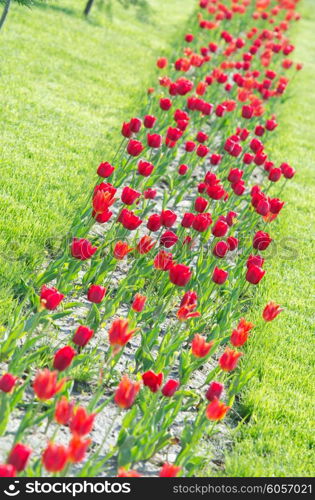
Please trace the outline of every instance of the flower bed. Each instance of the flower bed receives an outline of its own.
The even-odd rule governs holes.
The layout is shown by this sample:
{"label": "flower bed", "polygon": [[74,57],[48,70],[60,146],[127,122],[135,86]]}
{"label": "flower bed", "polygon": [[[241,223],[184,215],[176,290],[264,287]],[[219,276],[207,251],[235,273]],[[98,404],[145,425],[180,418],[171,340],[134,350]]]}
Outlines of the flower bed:
{"label": "flower bed", "polygon": [[[157,88],[148,88],[148,98],[139,119],[135,117],[121,126],[123,139],[112,161],[101,163],[97,170],[99,181],[88,197],[86,206],[73,223],[72,232],[58,258],[34,279],[11,320],[1,346],[1,362],[5,373],[0,379],[2,419],[0,425],[1,442],[8,451],[0,468],[1,476],[54,474],[86,476],[155,474],[169,476],[197,474],[204,459],[203,450],[217,433],[217,425],[233,407],[235,396],[250,379],[251,373],[242,370],[242,348],[254,327],[246,315],[251,294],[265,275],[264,260],[275,247],[276,222],[284,203],[281,198],[269,198],[269,183],[279,182],[279,195],[296,171],[286,163],[276,166],[266,152],[264,141],[278,126],[274,111],[289,85],[288,72],[302,69],[288,58],[294,48],[287,37],[289,25],[299,19],[293,0],[224,1],[200,0],[197,14],[174,60],[159,57],[157,64],[160,74]],[[281,313],[281,307],[271,301],[262,312],[262,325]]]}

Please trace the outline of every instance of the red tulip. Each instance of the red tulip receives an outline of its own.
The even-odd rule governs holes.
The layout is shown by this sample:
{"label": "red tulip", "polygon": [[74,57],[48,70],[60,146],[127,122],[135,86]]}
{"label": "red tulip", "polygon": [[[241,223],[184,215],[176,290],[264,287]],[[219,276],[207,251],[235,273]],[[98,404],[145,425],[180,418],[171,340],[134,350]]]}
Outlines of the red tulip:
{"label": "red tulip", "polygon": [[146,115],[144,118],[144,125],[145,127],[150,129],[153,128],[157,120],[155,116],[151,115]]}
{"label": "red tulip", "polygon": [[178,171],[179,175],[184,175],[186,174],[188,170],[188,166],[184,164],[182,164],[178,167]]}
{"label": "red tulip", "polygon": [[192,341],[192,353],[195,357],[202,358],[208,355],[213,345],[213,342],[206,342],[206,339],[200,335],[196,333]]}
{"label": "red tulip", "polygon": [[250,255],[247,260],[247,264],[246,262],[247,268],[249,268],[253,265],[260,267],[262,267],[264,263],[264,258],[263,258],[259,255]]}
{"label": "red tulip", "polygon": [[166,231],[161,235],[160,240],[160,242],[164,247],[169,248],[176,244],[178,240],[178,237],[174,232],[170,231]]}
{"label": "red tulip", "polygon": [[225,236],[229,228],[228,224],[224,221],[222,220],[218,220],[212,227],[211,231],[214,236],[216,237],[220,237]]}
{"label": "red tulip", "polygon": [[228,276],[228,272],[222,269],[220,269],[217,267],[215,267],[212,275],[212,279],[215,283],[220,285],[224,283],[227,280]]}
{"label": "red tulip", "polygon": [[130,130],[134,133],[138,133],[140,131],[142,124],[142,122],[140,118],[134,117],[133,119],[132,117],[129,123]]}
{"label": "red tulip", "polygon": [[10,464],[0,464],[0,477],[16,477],[16,472],[17,472],[14,466]]}
{"label": "red tulip", "polygon": [[149,134],[148,132],[147,137],[147,144],[150,148],[154,148],[157,149],[161,147],[162,141],[162,136],[158,134]]}
{"label": "red tulip", "polygon": [[46,400],[50,399],[62,389],[66,380],[64,379],[57,381],[57,371],[51,372],[47,368],[40,371],[38,371],[34,379],[33,388],[36,395],[40,400]]}
{"label": "red tulip", "polygon": [[79,436],[83,436],[91,432],[93,428],[95,418],[95,414],[88,414],[84,407],[78,406],[80,407],[75,408],[69,426],[71,433],[75,434]]}
{"label": "red tulip", "polygon": [[150,176],[154,169],[154,165],[152,163],[145,161],[140,160],[138,164],[138,173],[143,176],[146,177]]}
{"label": "red tulip", "polygon": [[133,205],[138,198],[140,197],[141,193],[127,186],[125,188],[124,186],[121,196],[121,201],[125,204],[129,205]]}
{"label": "red tulip", "polygon": [[134,249],[130,247],[129,246],[126,242],[118,241],[115,245],[113,252],[115,258],[119,260],[123,260],[126,255]]}
{"label": "red tulip", "polygon": [[15,444],[10,453],[7,460],[7,463],[15,468],[16,471],[20,472],[25,469],[26,466],[30,456],[32,452],[31,448],[21,443],[16,443],[18,444]]}
{"label": "red tulip", "polygon": [[55,353],[54,358],[53,367],[59,371],[63,371],[71,365],[73,358],[77,353],[76,352],[70,345],[61,348]]}
{"label": "red tulip", "polygon": [[131,230],[131,231],[136,229],[141,225],[142,221],[138,216],[133,213],[133,212],[126,209],[123,209],[120,214],[118,220],[126,229]]}
{"label": "red tulip", "polygon": [[127,150],[128,154],[135,157],[139,156],[142,152],[144,148],[143,144],[139,141],[138,140],[130,139],[129,143],[128,141]]}
{"label": "red tulip", "polygon": [[203,232],[207,230],[210,226],[212,222],[211,214],[209,213],[198,213],[194,218],[192,224],[193,229],[199,232]]}
{"label": "red tulip", "polygon": [[40,295],[40,299],[41,305],[45,308],[49,310],[55,310],[63,299],[64,295],[60,293],[59,293],[57,289],[53,287],[48,287],[44,284],[41,289]]}
{"label": "red tulip", "polygon": [[94,333],[94,330],[89,328],[86,326],[80,325],[77,329],[72,339],[73,343],[81,347],[84,347],[89,341],[92,337]]}
{"label": "red tulip", "polygon": [[114,172],[115,168],[110,163],[106,162],[100,164],[97,170],[97,174],[101,177],[106,178],[110,177],[110,175]]}
{"label": "red tulip", "polygon": [[141,254],[147,254],[155,245],[156,243],[157,242],[150,237],[151,236],[145,235],[139,241],[136,248],[137,248],[137,251]]}
{"label": "red tulip", "polygon": [[182,219],[181,224],[182,227],[189,228],[191,227],[195,218],[195,215],[192,213],[185,213]]}
{"label": "red tulip", "polygon": [[154,260],[154,266],[155,268],[160,270],[167,271],[173,266],[173,257],[172,253],[167,252],[163,250],[160,250],[160,251],[156,256]]}
{"label": "red tulip", "polygon": [[267,321],[271,321],[277,317],[283,310],[279,305],[272,301],[271,301],[269,302],[268,302],[263,311],[262,315],[264,320]]}
{"label": "red tulip", "polygon": [[216,398],[214,398],[207,407],[206,410],[206,415],[209,420],[216,421],[222,420],[225,416],[227,412],[230,408],[222,402],[221,402]]}
{"label": "red tulip", "polygon": [[68,425],[73,414],[74,403],[68,401],[68,400],[65,396],[61,396],[63,397],[57,402],[54,415],[54,418],[57,423],[61,425]]}
{"label": "red tulip", "polygon": [[173,379],[171,379],[167,381],[163,387],[161,393],[166,397],[172,397],[179,387],[179,382]]}
{"label": "red tulip", "polygon": [[138,382],[133,383],[127,376],[123,376],[115,393],[114,400],[116,404],[120,407],[125,409],[129,409],[133,404],[138,393],[140,389],[140,383]]}
{"label": "red tulip", "polygon": [[213,401],[215,398],[219,399],[223,391],[224,387],[224,385],[218,382],[214,381],[212,381],[206,393],[206,399],[209,401]]}
{"label": "red tulip", "polygon": [[128,330],[129,326],[128,319],[118,318],[113,321],[109,331],[109,341],[111,346],[117,347],[121,347],[125,345],[130,339],[136,330]]}
{"label": "red tulip", "polygon": [[213,255],[219,258],[224,258],[228,251],[229,251],[229,247],[227,243],[224,241],[220,241],[216,243],[213,249]]}
{"label": "red tulip", "polygon": [[168,98],[161,98],[160,101],[160,108],[165,111],[167,111],[171,108],[172,104],[172,101]]}
{"label": "red tulip", "polygon": [[6,373],[0,377],[0,391],[7,393],[10,393],[13,389],[18,378],[9,373]]}
{"label": "red tulip", "polygon": [[97,250],[97,247],[93,247],[91,243],[87,240],[83,238],[80,239],[74,238],[71,247],[71,253],[74,258],[81,260],[86,260],[92,257]]}
{"label": "red tulip", "polygon": [[157,191],[151,188],[149,188],[143,192],[144,198],[147,199],[154,199],[156,197],[157,193]]}
{"label": "red tulip", "polygon": [[233,251],[238,248],[238,239],[232,236],[231,236],[227,238],[227,242],[229,249],[229,251]]}
{"label": "red tulip", "polygon": [[99,285],[91,285],[88,290],[88,292],[87,297],[90,302],[97,303],[101,303],[106,293],[106,288]]}
{"label": "red tulip", "polygon": [[254,248],[260,251],[267,249],[272,240],[268,233],[262,231],[258,231],[254,236],[253,241],[253,248]]}
{"label": "red tulip", "polygon": [[157,392],[160,388],[162,384],[163,379],[163,375],[162,373],[156,374],[152,371],[150,370],[142,374],[142,376],[143,384],[149,388],[153,393]]}
{"label": "red tulip", "polygon": [[137,471],[129,469],[129,470],[124,469],[126,468],[120,467],[118,470],[117,478],[118,477],[141,477],[141,473],[140,475]]}
{"label": "red tulip", "polygon": [[147,227],[149,230],[154,232],[159,230],[161,228],[162,224],[161,222],[161,218],[159,214],[153,214],[148,218]]}
{"label": "red tulip", "polygon": [[190,281],[192,274],[192,273],[189,267],[182,264],[176,264],[171,267],[169,271],[169,275],[170,281],[174,284],[178,286],[184,286]]}
{"label": "red tulip", "polygon": [[173,226],[177,218],[177,216],[173,211],[169,210],[163,210],[160,217],[161,223],[163,226],[169,228]]}
{"label": "red tulip", "polygon": [[219,364],[222,370],[227,371],[231,371],[235,369],[237,365],[238,361],[238,360],[242,355],[242,353],[233,350],[227,347],[224,352],[219,359]]}
{"label": "red tulip", "polygon": [[231,343],[233,346],[238,347],[242,346],[247,341],[250,330],[253,328],[253,324],[249,322],[248,322],[243,318],[242,318],[239,323],[237,328],[232,332],[230,339]]}
{"label": "red tulip", "polygon": [[202,197],[198,197],[195,201],[194,207],[197,212],[201,213],[205,211],[208,205],[208,201]]}
{"label": "red tulip", "polygon": [[265,274],[265,271],[260,267],[256,265],[251,265],[248,269],[246,275],[246,280],[252,284],[256,284],[255,285],[259,283]]}
{"label": "red tulip", "polygon": [[177,477],[181,470],[181,467],[177,466],[167,463],[165,463],[161,469],[159,475],[159,477]]}
{"label": "red tulip", "polygon": [[68,461],[69,455],[68,449],[63,445],[58,445],[50,442],[47,446],[42,455],[42,462],[46,470],[53,473],[62,471],[65,467]]}
{"label": "red tulip", "polygon": [[82,461],[85,457],[86,451],[90,444],[91,444],[91,440],[89,439],[83,439],[77,435],[74,435],[70,441],[69,443],[68,450],[68,458],[70,462],[74,463],[78,463]]}
{"label": "red tulip", "polygon": [[147,297],[137,293],[134,298],[132,305],[132,309],[137,312],[142,312],[143,309],[147,300]]}

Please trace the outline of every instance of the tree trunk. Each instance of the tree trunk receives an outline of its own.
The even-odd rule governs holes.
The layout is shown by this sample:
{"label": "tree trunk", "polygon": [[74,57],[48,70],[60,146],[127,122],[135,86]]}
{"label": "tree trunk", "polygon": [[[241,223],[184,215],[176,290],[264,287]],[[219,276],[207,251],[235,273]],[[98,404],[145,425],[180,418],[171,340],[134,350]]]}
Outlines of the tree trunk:
{"label": "tree trunk", "polygon": [[88,0],[84,10],[84,15],[87,16],[88,16],[89,13],[91,9],[94,2],[94,0]]}
{"label": "tree trunk", "polygon": [[8,13],[11,1],[12,0],[6,0],[6,1],[3,12],[0,19],[0,31],[4,23]]}

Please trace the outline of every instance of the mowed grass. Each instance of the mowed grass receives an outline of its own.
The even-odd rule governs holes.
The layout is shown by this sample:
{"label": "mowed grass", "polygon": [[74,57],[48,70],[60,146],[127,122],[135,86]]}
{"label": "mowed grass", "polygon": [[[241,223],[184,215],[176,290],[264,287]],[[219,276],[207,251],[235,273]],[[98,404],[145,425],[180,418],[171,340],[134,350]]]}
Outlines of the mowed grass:
{"label": "mowed grass", "polygon": [[[276,163],[286,161],[297,169],[297,176],[288,183],[282,196],[287,203],[277,223],[269,229],[276,240],[277,255],[266,263],[267,274],[263,285],[259,289],[249,316],[257,326],[256,331],[250,341],[243,362],[248,370],[257,369],[257,375],[251,380],[242,396],[238,409],[242,417],[247,416],[247,421],[236,435],[233,450],[227,451],[224,476],[312,476],[315,469],[314,416],[314,318],[315,311],[314,292],[314,214],[315,210],[314,187],[315,176],[314,123],[315,96],[314,91],[315,57],[315,46],[314,31],[315,15],[313,0],[304,0],[302,7],[303,19],[295,32],[296,51],[295,60],[302,60],[305,67],[291,86],[292,98],[286,101],[278,118],[280,125],[272,145],[268,150]],[[274,300],[286,309],[272,323],[264,324],[260,314],[268,300]],[[277,195],[277,185],[271,193]]]}
{"label": "mowed grass", "polygon": [[14,292],[18,291],[19,283],[56,249],[95,179],[95,170],[99,162],[109,160],[120,141],[120,130],[122,121],[129,118],[139,109],[147,88],[157,75],[154,70],[156,57],[172,51],[172,45],[178,43],[195,6],[195,0],[149,0],[125,10],[117,0],[104,0],[102,11],[94,6],[88,21],[82,17],[85,0],[52,0],[46,4],[36,3],[32,10],[14,4],[0,35],[0,88],[1,96],[0,119],[1,134],[0,187],[0,324],[5,321],[14,303]]}

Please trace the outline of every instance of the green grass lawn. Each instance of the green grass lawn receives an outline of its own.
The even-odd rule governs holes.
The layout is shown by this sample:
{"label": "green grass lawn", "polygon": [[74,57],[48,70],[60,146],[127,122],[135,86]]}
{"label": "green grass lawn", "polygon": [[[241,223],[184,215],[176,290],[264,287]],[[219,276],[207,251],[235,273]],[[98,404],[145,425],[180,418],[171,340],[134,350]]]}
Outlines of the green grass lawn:
{"label": "green grass lawn", "polygon": [[[299,171],[294,179],[288,183],[283,196],[287,204],[283,210],[276,228],[271,230],[276,236],[278,256],[267,263],[268,272],[264,284],[257,294],[252,309],[251,317],[257,325],[257,332],[251,340],[244,363],[248,369],[257,368],[257,376],[250,381],[242,397],[238,410],[242,416],[250,415],[249,421],[241,427],[232,451],[227,451],[225,476],[312,476],[315,467],[314,416],[314,319],[315,303],[311,293],[314,288],[314,210],[314,183],[315,179],[314,122],[315,96],[314,92],[315,48],[314,30],[315,16],[313,0],[304,0],[302,11],[304,17],[296,31],[295,39],[297,47],[295,59],[303,61],[305,68],[292,85],[291,91],[294,96],[284,104],[279,117],[279,132],[269,151],[276,162],[288,161]],[[274,322],[264,326],[261,317],[261,312],[267,300],[273,300],[284,306],[285,310]],[[285,246],[289,247],[293,252],[286,250]],[[278,192],[276,186],[272,193]],[[286,259],[290,254],[293,259]]]}
{"label": "green grass lawn", "polygon": [[120,124],[140,107],[139,100],[154,77],[154,64],[157,56],[171,50],[171,45],[177,42],[195,5],[195,0],[147,0],[148,8],[131,7],[125,10],[117,0],[104,0],[102,11],[94,7],[88,20],[82,17],[85,0],[52,0],[45,4],[37,3],[31,10],[14,4],[0,35],[0,83],[1,101],[0,114],[2,150],[0,164],[1,177],[0,194],[0,325],[10,312],[14,287],[47,257],[47,251],[56,246],[65,233],[95,177],[95,169],[99,162],[109,159],[113,150],[119,143]]}

